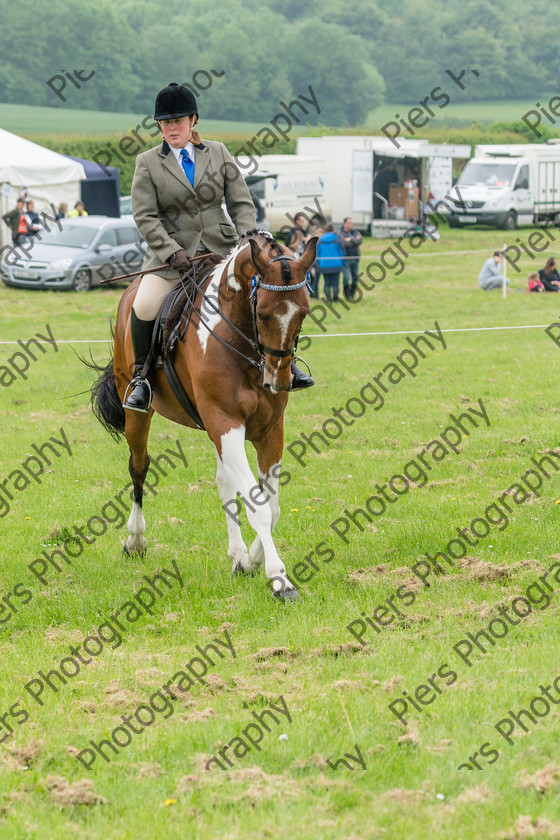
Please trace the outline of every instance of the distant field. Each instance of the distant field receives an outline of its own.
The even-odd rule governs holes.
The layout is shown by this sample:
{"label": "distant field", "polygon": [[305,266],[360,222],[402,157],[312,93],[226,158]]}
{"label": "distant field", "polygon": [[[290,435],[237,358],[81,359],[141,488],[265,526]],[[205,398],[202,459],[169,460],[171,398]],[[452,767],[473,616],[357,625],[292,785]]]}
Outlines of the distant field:
{"label": "distant field", "polygon": [[[0,104],[0,128],[23,135],[64,134],[91,136],[102,136],[114,133],[124,134],[136,126],[145,118],[147,114],[135,114],[69,109],[7,104]],[[263,127],[274,114],[270,114],[260,122],[246,122],[211,120],[200,120],[206,134],[253,134]]]}
{"label": "distant field", "polygon": [[[95,136],[126,132],[140,122],[147,115],[69,109],[7,104],[0,104],[0,128],[24,135],[65,134]],[[473,121],[489,123],[501,120],[519,120],[524,113],[534,106],[534,102],[520,101],[472,102],[448,106],[437,113],[428,126],[456,124],[468,124]],[[272,118],[272,114],[263,115],[262,122],[245,122],[210,120],[200,121],[206,134],[230,135],[255,133]],[[397,112],[404,116],[411,107],[417,103],[412,102],[408,104],[386,104],[370,112],[365,125],[370,128],[379,128],[394,117]],[[305,126],[294,128],[294,133],[305,133]]]}
{"label": "distant field", "polygon": [[[436,115],[428,125],[432,126],[446,124],[469,124],[474,121],[485,123],[490,123],[498,121],[511,121],[520,120],[523,114],[535,106],[535,101],[501,101],[469,102],[458,104],[450,104],[443,109],[434,111]],[[404,119],[409,109],[419,102],[411,102],[407,104],[386,104],[370,112],[366,122],[367,127],[380,127],[395,117],[395,113],[399,113]]]}

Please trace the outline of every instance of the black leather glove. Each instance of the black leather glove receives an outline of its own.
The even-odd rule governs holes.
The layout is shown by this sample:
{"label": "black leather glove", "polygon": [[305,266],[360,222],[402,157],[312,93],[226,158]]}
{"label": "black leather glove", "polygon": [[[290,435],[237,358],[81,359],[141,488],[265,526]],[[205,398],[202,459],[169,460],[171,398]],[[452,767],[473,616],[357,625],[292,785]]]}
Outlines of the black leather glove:
{"label": "black leather glove", "polygon": [[169,258],[169,262],[172,267],[178,271],[185,271],[191,268],[190,256],[186,250],[181,249],[177,251]]}

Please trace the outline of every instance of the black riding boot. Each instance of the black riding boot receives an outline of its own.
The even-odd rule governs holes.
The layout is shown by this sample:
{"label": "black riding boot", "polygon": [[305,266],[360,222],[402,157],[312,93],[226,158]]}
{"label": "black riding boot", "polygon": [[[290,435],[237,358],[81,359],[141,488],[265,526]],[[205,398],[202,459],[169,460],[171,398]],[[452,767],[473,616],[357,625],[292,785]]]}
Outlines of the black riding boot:
{"label": "black riding boot", "polygon": [[151,402],[152,390],[148,379],[141,379],[141,374],[151,347],[152,337],[155,321],[145,321],[138,319],[132,307],[131,312],[131,336],[135,360],[135,369],[134,376],[127,389],[123,407],[145,413],[149,411]]}
{"label": "black riding boot", "polygon": [[291,391],[302,390],[311,387],[315,384],[311,375],[306,373],[301,370],[294,359],[292,359],[291,366],[291,370],[293,378],[292,380]]}

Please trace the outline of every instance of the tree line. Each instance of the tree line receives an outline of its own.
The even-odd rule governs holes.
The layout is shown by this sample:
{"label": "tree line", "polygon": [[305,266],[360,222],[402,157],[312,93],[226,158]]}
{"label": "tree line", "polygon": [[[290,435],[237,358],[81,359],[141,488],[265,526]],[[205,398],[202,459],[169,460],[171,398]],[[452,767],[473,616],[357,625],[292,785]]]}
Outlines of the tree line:
{"label": "tree line", "polygon": [[149,0],[99,0],[94,6],[74,0],[50,0],[46,5],[24,0],[17,3],[0,0],[3,40],[0,80],[0,102],[151,114],[156,91],[171,81],[191,83],[198,92],[201,115],[212,119],[257,121],[275,113],[281,101],[288,103],[312,84],[322,112],[308,117],[309,123],[352,126],[363,123],[371,110],[385,101],[413,104],[425,98],[436,85],[450,86],[445,70],[477,69],[479,76],[454,101],[539,98],[556,89],[558,57],[552,34],[560,23],[560,6],[540,0],[394,0],[390,6],[380,0],[357,0],[342,4],[337,0],[219,0],[167,0],[164,7]]}

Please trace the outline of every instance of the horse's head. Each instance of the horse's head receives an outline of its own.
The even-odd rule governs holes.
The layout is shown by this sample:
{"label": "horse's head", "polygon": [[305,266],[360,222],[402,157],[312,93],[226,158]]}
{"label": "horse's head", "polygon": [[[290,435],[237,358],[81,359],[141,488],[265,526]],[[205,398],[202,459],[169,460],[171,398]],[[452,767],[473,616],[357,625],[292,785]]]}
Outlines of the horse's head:
{"label": "horse's head", "polygon": [[253,239],[249,240],[251,251],[251,261],[257,274],[253,282],[252,299],[255,340],[265,360],[263,382],[263,387],[273,393],[290,390],[292,381],[291,362],[292,353],[304,319],[310,310],[306,284],[307,274],[316,256],[317,237],[313,237],[307,244],[302,257],[297,261],[286,247],[267,241],[262,245]]}

